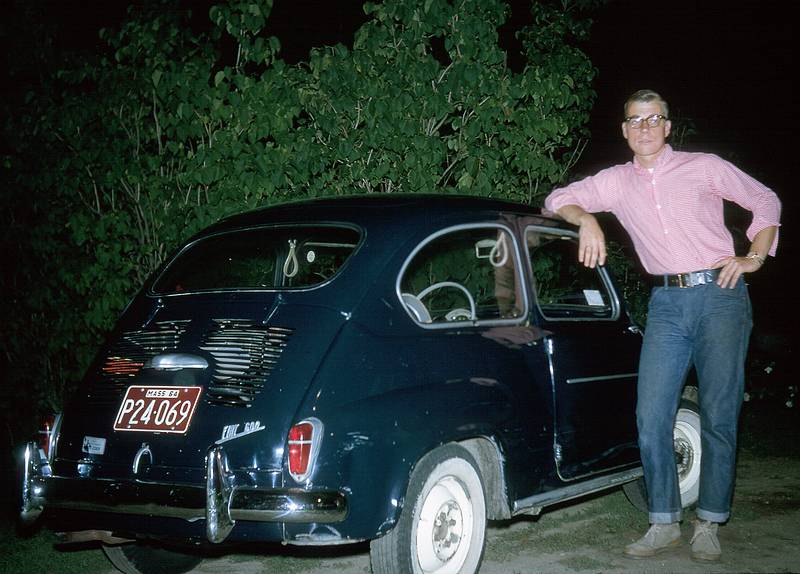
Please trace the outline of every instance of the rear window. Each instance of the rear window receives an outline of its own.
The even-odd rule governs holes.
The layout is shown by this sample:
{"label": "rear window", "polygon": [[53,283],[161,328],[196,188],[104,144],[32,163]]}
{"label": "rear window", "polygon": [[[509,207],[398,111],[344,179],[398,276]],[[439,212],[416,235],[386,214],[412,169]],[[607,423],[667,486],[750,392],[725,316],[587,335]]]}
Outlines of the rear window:
{"label": "rear window", "polygon": [[230,290],[262,290],[308,288],[329,280],[344,264],[357,246],[360,236],[355,229],[330,226],[295,226],[290,228],[260,228],[224,233],[196,241],[182,251],[154,283],[153,291],[158,294],[172,294],[188,292]]}

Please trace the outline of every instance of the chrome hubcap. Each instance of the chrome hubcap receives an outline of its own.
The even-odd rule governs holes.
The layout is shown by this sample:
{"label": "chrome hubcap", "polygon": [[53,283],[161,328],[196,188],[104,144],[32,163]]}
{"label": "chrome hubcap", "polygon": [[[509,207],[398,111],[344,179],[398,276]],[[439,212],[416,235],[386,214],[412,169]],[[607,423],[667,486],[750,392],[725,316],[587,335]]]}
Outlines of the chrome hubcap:
{"label": "chrome hubcap", "polygon": [[434,550],[438,559],[445,562],[451,558],[456,552],[463,533],[463,519],[460,507],[455,501],[450,501],[441,507],[438,512],[434,522],[433,535],[433,542]]}

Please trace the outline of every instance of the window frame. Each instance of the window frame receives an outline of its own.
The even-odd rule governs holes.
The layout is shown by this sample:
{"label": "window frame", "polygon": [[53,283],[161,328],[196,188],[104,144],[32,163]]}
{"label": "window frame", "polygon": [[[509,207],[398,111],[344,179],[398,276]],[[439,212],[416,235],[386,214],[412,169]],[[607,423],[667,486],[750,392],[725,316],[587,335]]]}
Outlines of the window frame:
{"label": "window frame", "polygon": [[[351,223],[339,222],[304,222],[302,223],[289,223],[254,225],[238,228],[222,230],[199,237],[182,246],[159,270],[153,279],[148,284],[147,295],[154,297],[177,297],[224,293],[254,293],[277,292],[305,292],[322,288],[330,284],[349,266],[352,259],[358,252],[365,241],[366,231],[362,228]],[[324,228],[331,228],[348,229],[358,234],[358,240],[349,256],[338,270],[328,278],[317,284],[302,287],[236,288],[220,288],[196,290],[190,290],[183,292],[160,292],[154,288],[163,278],[182,255],[199,243],[222,236],[261,230],[295,230],[305,228]]]}
{"label": "window frame", "polygon": [[[567,237],[577,241],[579,237],[577,233],[571,230],[535,225],[528,225],[523,229],[526,258],[530,280],[530,286],[535,305],[539,314],[545,321],[552,322],[598,321],[611,322],[619,320],[622,308],[620,299],[613,282],[605,265],[595,267],[594,271],[598,273],[602,284],[608,293],[611,310],[607,317],[600,317],[588,315],[575,317],[553,317],[546,314],[540,305],[536,279],[534,275],[530,249],[527,242],[528,233],[532,231],[544,235]],[[574,265],[583,265],[575,259]]]}
{"label": "window frame", "polygon": [[[522,256],[518,238],[510,227],[501,223],[477,222],[476,223],[460,224],[447,227],[439,230],[427,236],[417,244],[404,261],[398,273],[395,283],[395,296],[396,300],[405,313],[415,325],[425,329],[437,330],[446,329],[460,329],[485,326],[503,326],[524,324],[529,321],[530,307],[527,282],[522,263]],[[402,299],[401,282],[413,259],[429,244],[439,238],[449,234],[472,229],[491,229],[504,231],[510,238],[513,245],[513,252],[515,259],[515,271],[521,282],[522,311],[518,317],[503,319],[504,318],[471,320],[431,323],[425,323],[417,320]]]}

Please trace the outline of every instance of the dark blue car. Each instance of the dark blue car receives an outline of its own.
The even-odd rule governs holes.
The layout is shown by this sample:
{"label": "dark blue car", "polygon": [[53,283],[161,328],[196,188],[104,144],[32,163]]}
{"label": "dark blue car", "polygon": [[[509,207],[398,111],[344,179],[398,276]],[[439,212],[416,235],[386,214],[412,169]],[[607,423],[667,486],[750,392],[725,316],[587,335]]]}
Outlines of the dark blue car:
{"label": "dark blue car", "polygon": [[[23,520],[41,520],[71,541],[100,540],[112,562],[125,573],[185,572],[200,561],[202,546],[247,541],[276,541],[300,545],[332,545],[370,540],[373,573],[475,573],[482,559],[487,519],[506,519],[593,492],[625,485],[630,498],[641,505],[643,496],[635,417],[637,366],[641,337],[607,268],[587,269],[578,263],[574,228],[523,205],[480,198],[382,195],[307,201],[272,207],[228,218],[190,239],[130,303],[45,443],[26,446],[22,490]],[[699,418],[688,399],[676,418],[676,451],[685,506],[696,501],[700,456]]]}

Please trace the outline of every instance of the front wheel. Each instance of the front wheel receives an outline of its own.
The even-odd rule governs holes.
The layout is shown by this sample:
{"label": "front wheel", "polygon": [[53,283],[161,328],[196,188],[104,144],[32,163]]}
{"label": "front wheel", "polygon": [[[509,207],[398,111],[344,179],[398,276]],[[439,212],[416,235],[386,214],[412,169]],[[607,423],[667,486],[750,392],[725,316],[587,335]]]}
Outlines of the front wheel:
{"label": "front wheel", "polygon": [[[673,433],[675,455],[682,509],[687,509],[695,506],[699,497],[700,476],[702,448],[701,439],[701,424],[698,404],[695,399],[697,390],[688,387],[677,413]],[[637,509],[647,512],[648,508],[647,495],[644,477],[635,481],[625,484],[623,488],[628,499]]]}
{"label": "front wheel", "polygon": [[192,571],[202,560],[201,556],[170,550],[160,547],[137,543],[118,545],[104,545],[103,550],[110,562],[121,572],[125,574],[182,574]]}
{"label": "front wheel", "polygon": [[467,450],[455,444],[448,444],[434,451],[420,461],[411,476],[404,507],[395,528],[382,537],[372,541],[370,549],[373,574],[475,574],[482,560],[485,542],[486,510],[484,487],[477,465]]}

